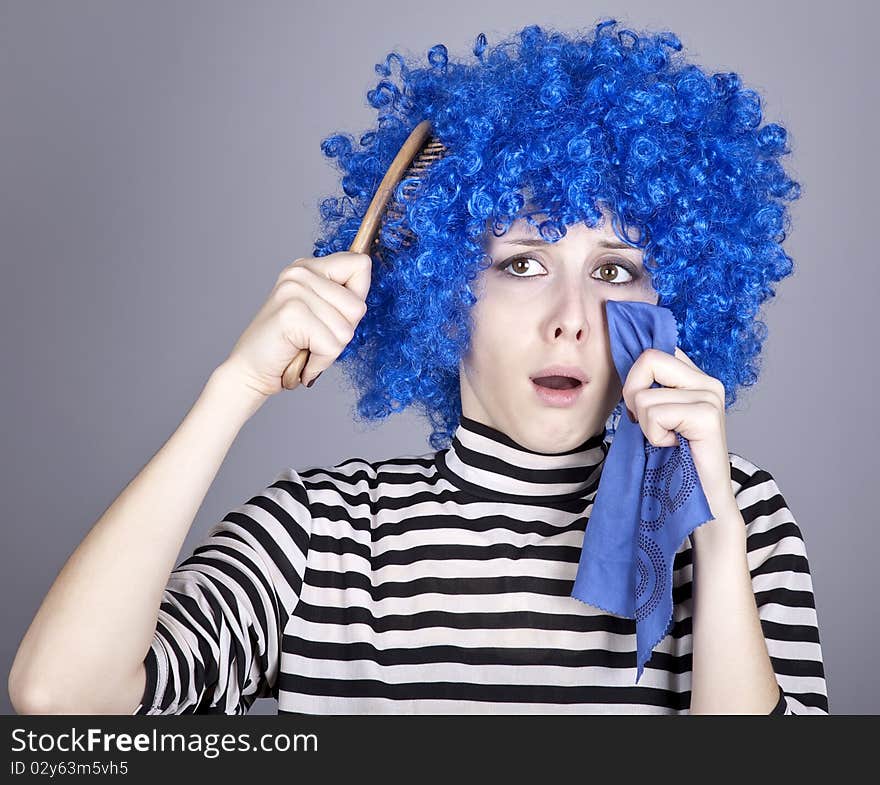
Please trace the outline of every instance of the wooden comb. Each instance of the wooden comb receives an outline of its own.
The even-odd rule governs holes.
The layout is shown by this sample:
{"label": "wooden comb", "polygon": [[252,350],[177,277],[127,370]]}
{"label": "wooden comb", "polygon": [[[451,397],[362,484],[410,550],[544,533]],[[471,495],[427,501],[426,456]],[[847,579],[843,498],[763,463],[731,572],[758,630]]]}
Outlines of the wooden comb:
{"label": "wooden comb", "polygon": [[[384,261],[378,239],[381,229],[390,219],[399,220],[404,217],[404,206],[397,201],[391,199],[397,186],[402,180],[412,177],[421,178],[428,167],[447,153],[447,148],[433,135],[430,120],[422,120],[411,132],[392,161],[371,201],[349,250],[355,253],[370,253],[380,257]],[[282,377],[282,386],[287,389],[294,389],[302,382],[301,374],[310,356],[309,350],[303,347],[285,370]],[[414,238],[409,230],[401,230],[396,233],[404,245],[410,245]],[[403,186],[404,197],[408,199],[417,188],[417,183],[410,182]]]}

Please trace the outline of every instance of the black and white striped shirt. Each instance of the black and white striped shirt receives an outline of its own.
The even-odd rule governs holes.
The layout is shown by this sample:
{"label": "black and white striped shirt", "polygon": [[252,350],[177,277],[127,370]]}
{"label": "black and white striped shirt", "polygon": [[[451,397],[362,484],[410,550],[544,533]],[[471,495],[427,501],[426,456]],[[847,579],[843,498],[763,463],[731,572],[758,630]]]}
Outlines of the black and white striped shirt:
{"label": "black and white striped shirt", "polygon": [[[688,538],[675,555],[673,584],[674,622],[636,682],[636,621],[608,614],[571,597],[584,533],[610,442],[597,433],[571,453],[548,455],[528,451],[497,430],[462,416],[449,449],[379,461],[352,458],[330,468],[284,469],[274,482],[212,526],[202,544],[172,572],[163,596],[155,635],[145,658],[146,687],[134,714],[246,713],[256,698],[276,697],[279,714],[468,713],[688,714],[692,657],[692,548]],[[828,714],[828,701],[811,577],[802,533],[771,475],[737,454],[729,453],[732,487],[747,528],[748,564],[764,633],[781,696],[771,714]]]}

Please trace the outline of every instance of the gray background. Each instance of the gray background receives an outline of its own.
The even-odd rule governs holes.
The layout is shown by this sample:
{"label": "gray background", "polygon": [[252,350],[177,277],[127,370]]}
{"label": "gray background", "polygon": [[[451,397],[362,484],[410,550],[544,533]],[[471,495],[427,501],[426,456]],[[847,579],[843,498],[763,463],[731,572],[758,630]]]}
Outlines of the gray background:
{"label": "gray background", "polygon": [[[283,265],[311,253],[321,196],[338,191],[336,171],[319,149],[321,138],[338,129],[358,134],[376,122],[365,96],[378,77],[372,67],[394,48],[425,62],[427,49],[439,41],[468,62],[476,33],[485,32],[491,44],[526,24],[585,31],[609,15],[627,27],[674,30],[692,57],[709,71],[734,71],[765,97],[764,122],[780,122],[791,131],[790,170],[804,187],[785,246],[797,268],[762,314],[770,327],[762,379],[728,414],[728,447],[773,473],[804,535],[813,578],[832,714],[877,713],[877,522],[874,513],[876,422],[876,211],[870,189],[877,176],[875,45],[878,12],[867,3],[835,2],[832,15],[801,3],[740,2],[722,11],[698,2],[552,3],[445,1],[429,22],[414,3],[172,2],[4,2],[0,3],[0,235],[3,239],[0,296],[0,424],[3,440],[0,488],[4,502],[0,668],[5,680],[21,638],[59,570],[92,525],[169,437],[265,299]],[[373,459],[429,450],[427,423],[410,411],[370,428],[351,421],[355,397],[332,367],[314,387],[275,395],[243,428],[215,479],[180,554],[186,556],[214,521],[270,482],[281,468],[329,465],[356,455]],[[252,713],[276,713],[274,700],[257,701]],[[0,712],[14,713],[3,688]]]}

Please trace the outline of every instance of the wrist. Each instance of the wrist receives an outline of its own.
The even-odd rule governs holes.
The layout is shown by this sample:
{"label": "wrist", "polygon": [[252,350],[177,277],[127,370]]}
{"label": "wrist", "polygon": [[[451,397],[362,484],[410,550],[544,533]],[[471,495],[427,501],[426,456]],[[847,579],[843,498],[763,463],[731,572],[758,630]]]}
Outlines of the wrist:
{"label": "wrist", "polygon": [[245,419],[249,419],[262,405],[268,399],[265,395],[243,383],[233,367],[224,360],[211,374],[205,386],[204,391],[209,397],[222,401],[224,406],[241,414]]}
{"label": "wrist", "polygon": [[692,544],[695,550],[700,550],[704,552],[730,552],[731,548],[738,551],[745,548],[746,530],[744,520],[739,509],[734,505],[722,508],[714,518],[697,527],[691,534]]}

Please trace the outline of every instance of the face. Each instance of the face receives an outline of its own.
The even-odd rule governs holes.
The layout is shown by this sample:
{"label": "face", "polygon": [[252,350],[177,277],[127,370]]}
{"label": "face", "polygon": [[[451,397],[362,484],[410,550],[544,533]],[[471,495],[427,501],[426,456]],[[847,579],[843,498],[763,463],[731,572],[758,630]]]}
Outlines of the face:
{"label": "face", "polygon": [[[462,414],[499,430],[524,447],[543,453],[560,453],[578,446],[591,436],[604,431],[605,422],[622,395],[622,383],[613,364],[604,307],[607,299],[658,303],[658,297],[643,266],[643,251],[622,245],[612,229],[610,213],[604,212],[604,223],[592,229],[581,223],[566,226],[566,236],[554,243],[546,243],[524,218],[513,223],[504,236],[496,237],[489,229],[485,237],[485,248],[493,263],[471,285],[477,300],[472,309],[471,349],[460,364]],[[577,367],[588,379],[570,406],[551,405],[542,396],[532,379],[548,366],[558,364]]]}

